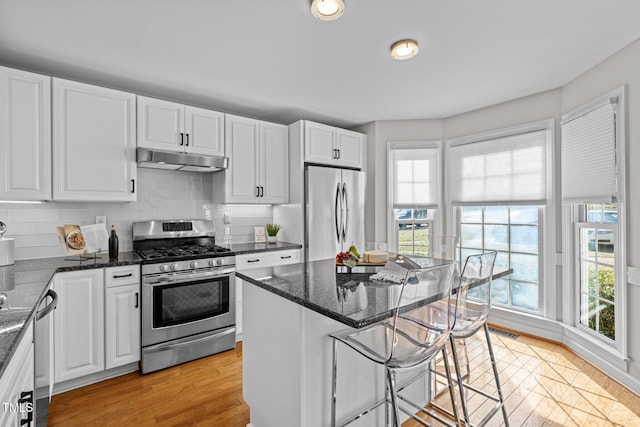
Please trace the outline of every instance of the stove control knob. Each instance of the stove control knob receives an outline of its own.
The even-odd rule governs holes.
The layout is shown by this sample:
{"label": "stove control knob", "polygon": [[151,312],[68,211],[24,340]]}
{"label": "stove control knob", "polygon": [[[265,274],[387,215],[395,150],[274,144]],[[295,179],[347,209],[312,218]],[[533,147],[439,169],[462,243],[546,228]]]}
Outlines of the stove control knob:
{"label": "stove control knob", "polygon": [[191,268],[198,268],[199,264],[197,261],[192,261],[190,264]]}
{"label": "stove control knob", "polygon": [[160,266],[160,270],[163,272],[165,272],[169,271],[169,265],[168,265],[165,264]]}
{"label": "stove control knob", "polygon": [[215,266],[215,263],[213,259],[211,259],[208,261],[208,265],[211,267]]}
{"label": "stove control knob", "polygon": [[219,259],[216,259],[216,265],[218,266],[222,266],[223,264],[223,260],[221,258],[217,258]]}
{"label": "stove control knob", "polygon": [[171,270],[172,270],[174,271],[178,269],[180,265],[177,263],[175,263],[170,266]]}

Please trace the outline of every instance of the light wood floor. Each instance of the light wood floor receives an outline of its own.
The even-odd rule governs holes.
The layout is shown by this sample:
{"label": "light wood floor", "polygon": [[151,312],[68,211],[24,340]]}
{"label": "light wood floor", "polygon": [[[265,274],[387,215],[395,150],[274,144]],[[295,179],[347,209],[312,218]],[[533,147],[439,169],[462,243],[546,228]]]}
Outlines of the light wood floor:
{"label": "light wood floor", "polygon": [[[144,376],[134,373],[54,396],[50,410],[49,426],[58,427],[91,426],[193,426],[244,427],[249,421],[249,409],[242,399],[242,344],[233,350]],[[526,336],[511,338],[493,332],[492,337],[511,426],[640,426],[640,397],[626,389],[562,346]],[[493,378],[480,335],[469,340],[468,347],[472,366],[471,383],[490,391]],[[472,421],[486,409],[479,399],[471,397]],[[489,425],[496,426],[502,425],[502,416],[495,416]],[[409,419],[402,427],[416,427],[421,424]],[[439,398],[445,406],[450,403],[446,394]]]}

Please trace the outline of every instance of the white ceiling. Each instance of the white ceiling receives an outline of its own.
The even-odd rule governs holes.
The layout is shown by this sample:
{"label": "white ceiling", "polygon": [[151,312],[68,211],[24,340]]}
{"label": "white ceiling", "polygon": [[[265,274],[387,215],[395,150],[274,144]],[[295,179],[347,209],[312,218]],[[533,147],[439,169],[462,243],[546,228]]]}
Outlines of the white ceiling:
{"label": "white ceiling", "polygon": [[[321,22],[312,17],[306,0],[0,0],[0,64],[170,99],[286,124],[302,118],[348,127],[376,120],[442,118],[562,86],[640,36],[640,0],[345,0],[347,10],[339,21]],[[410,61],[393,61],[388,50],[397,39],[414,38],[420,43],[420,54]]]}

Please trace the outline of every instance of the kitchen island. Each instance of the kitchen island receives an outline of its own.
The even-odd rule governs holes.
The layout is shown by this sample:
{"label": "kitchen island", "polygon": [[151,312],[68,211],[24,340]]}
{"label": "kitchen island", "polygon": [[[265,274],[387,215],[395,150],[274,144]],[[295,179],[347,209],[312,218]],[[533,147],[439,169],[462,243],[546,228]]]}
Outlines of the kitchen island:
{"label": "kitchen island", "polygon": [[[330,425],[332,348],[329,334],[351,328],[360,328],[390,317],[398,296],[400,285],[370,281],[373,272],[345,274],[336,272],[335,260],[331,259],[270,268],[256,269],[238,273],[238,277],[253,285],[244,285],[243,382],[243,395],[251,410],[251,427],[299,426],[309,427]],[[382,369],[351,350],[338,346],[338,394],[337,417],[339,421],[355,410],[363,409],[384,396],[385,383]],[[354,422],[353,426],[384,425],[384,409],[382,405],[372,413]],[[425,381],[414,383],[406,392],[417,402],[428,403],[429,397]],[[494,278],[509,274],[508,270],[494,273]]]}

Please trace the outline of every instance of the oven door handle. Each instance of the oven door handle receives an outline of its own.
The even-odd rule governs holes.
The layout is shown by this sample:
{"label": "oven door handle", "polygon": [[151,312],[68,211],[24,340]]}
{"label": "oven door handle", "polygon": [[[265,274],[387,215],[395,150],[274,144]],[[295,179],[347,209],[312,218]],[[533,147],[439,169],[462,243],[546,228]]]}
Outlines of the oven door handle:
{"label": "oven door handle", "polygon": [[231,327],[224,330],[220,332],[193,340],[189,337],[182,339],[177,342],[168,345],[165,343],[163,343],[148,347],[143,351],[146,353],[152,353],[175,349],[191,345],[196,343],[210,340],[215,339],[231,334],[235,334],[235,327]]}
{"label": "oven door handle", "polygon": [[227,268],[229,269],[218,270],[206,272],[188,273],[183,274],[179,273],[175,275],[165,276],[160,275],[156,276],[143,277],[143,284],[146,284],[154,286],[159,285],[166,285],[182,283],[209,279],[213,279],[225,277],[235,273],[235,268]]}

